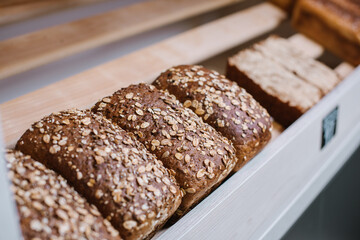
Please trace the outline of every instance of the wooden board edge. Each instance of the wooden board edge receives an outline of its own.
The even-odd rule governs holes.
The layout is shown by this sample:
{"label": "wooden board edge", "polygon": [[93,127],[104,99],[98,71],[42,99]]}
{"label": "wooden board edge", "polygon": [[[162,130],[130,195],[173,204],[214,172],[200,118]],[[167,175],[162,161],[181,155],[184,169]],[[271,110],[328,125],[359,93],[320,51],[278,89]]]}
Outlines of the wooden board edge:
{"label": "wooden board edge", "polygon": [[159,27],[197,15],[238,2],[243,0],[201,0],[197,1],[187,0],[172,3],[164,0],[153,0],[134,4],[94,16],[44,29],[0,42],[0,49],[8,53],[5,55],[0,55],[0,80],[11,76],[63,58],[87,50],[116,41]]}

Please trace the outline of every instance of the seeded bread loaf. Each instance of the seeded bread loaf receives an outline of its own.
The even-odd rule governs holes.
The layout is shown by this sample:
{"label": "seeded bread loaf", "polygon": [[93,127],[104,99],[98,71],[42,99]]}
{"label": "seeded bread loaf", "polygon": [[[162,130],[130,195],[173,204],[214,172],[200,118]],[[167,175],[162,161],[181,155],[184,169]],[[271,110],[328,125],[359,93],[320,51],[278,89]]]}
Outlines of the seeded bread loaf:
{"label": "seeded bread loaf", "polygon": [[253,49],[246,49],[228,59],[227,72],[227,77],[231,80],[236,81],[240,86],[244,88],[263,106],[269,111],[270,115],[274,117],[278,122],[284,126],[288,126],[319,101],[322,95],[320,90],[316,87],[301,79],[292,72],[288,70],[279,64],[268,58],[260,52]]}
{"label": "seeded bread loaf", "polygon": [[166,90],[170,93],[176,96],[178,100],[191,109],[207,123],[220,132],[232,142],[236,150],[238,161],[234,170],[237,171],[244,163],[252,158],[264,147],[271,137],[271,120],[269,115],[266,110],[257,103],[244,89],[239,87],[236,83],[229,80],[215,71],[212,71],[203,67],[194,65],[182,65],[171,68],[163,73],[154,81],[153,85],[159,89]]}
{"label": "seeded bread loaf", "polygon": [[181,200],[181,193],[173,178],[162,164],[155,156],[149,153],[141,143],[137,141],[132,134],[126,132],[101,116],[93,114],[89,111],[71,110],[53,114],[32,125],[24,134],[18,142],[16,148],[31,156],[62,175],[80,193],[91,203],[98,207],[103,216],[111,222],[124,239],[142,239],[148,237],[168,219],[175,211]]}
{"label": "seeded bread loaf", "polygon": [[295,6],[292,21],[294,26],[297,30],[313,39],[335,54],[356,66],[356,65],[360,64],[360,0],[298,0]]}
{"label": "seeded bread loaf", "polygon": [[8,150],[6,154],[7,165],[9,172],[8,174],[11,181],[11,188],[13,192],[17,207],[22,235],[25,240],[48,239],[120,239],[118,232],[114,229],[108,221],[103,219],[98,211],[94,206],[90,206],[84,199],[67,184],[66,180],[51,170],[47,169],[44,165],[31,159],[30,156],[25,156],[21,152]]}
{"label": "seeded bread loaf", "polygon": [[104,98],[94,106],[93,111],[101,113],[108,118],[112,120],[124,129],[135,133],[139,140],[164,163],[165,167],[169,168],[173,173],[182,190],[185,195],[177,213],[180,216],[187,212],[191,207],[208,194],[213,187],[218,184],[229,174],[236,164],[236,160],[234,148],[229,141],[218,133],[213,128],[206,124],[195,114],[190,109],[184,108],[174,96],[162,91],[156,89],[153,85],[140,84],[138,85],[132,85],[115,92],[112,96]]}
{"label": "seeded bread loaf", "polygon": [[322,95],[325,95],[333,89],[340,81],[340,79],[334,71],[322,63],[304,55],[301,51],[293,47],[288,40],[275,36],[271,36],[265,40],[253,46],[254,49],[262,53],[265,57],[270,59],[282,66],[284,68],[293,73],[298,77],[303,80],[316,87],[321,91]]}

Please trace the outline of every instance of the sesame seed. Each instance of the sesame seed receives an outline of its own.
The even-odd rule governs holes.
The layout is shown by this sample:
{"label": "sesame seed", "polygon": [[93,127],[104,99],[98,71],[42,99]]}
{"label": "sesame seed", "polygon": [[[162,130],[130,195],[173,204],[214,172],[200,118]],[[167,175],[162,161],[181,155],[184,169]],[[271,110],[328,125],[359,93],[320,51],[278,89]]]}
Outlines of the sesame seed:
{"label": "sesame seed", "polygon": [[145,122],[141,124],[141,128],[147,128],[150,124],[151,123]]}
{"label": "sesame seed", "polygon": [[60,146],[56,145],[54,145],[50,147],[49,152],[52,154],[56,154],[59,150],[60,152],[61,147],[60,149]]}
{"label": "sesame seed", "polygon": [[140,109],[136,109],[136,111],[135,112],[139,115],[141,116],[144,115],[143,111]]}
{"label": "sesame seed", "polygon": [[144,180],[142,178],[138,177],[136,179],[138,184],[141,186],[144,185]]}
{"label": "sesame seed", "polygon": [[146,172],[145,171],[145,166],[139,166],[138,171],[140,173]]}
{"label": "sesame seed", "polygon": [[91,133],[91,129],[86,129],[82,132],[82,136],[87,136]]}
{"label": "sesame seed", "polygon": [[132,99],[134,95],[133,93],[129,93],[127,94],[126,94],[125,98],[128,99]]}
{"label": "sesame seed", "polygon": [[241,105],[240,104],[240,102],[234,99],[230,102],[235,106]]}
{"label": "sesame seed", "polygon": [[166,158],[170,155],[169,151],[167,151],[162,154],[162,158]]}
{"label": "sesame seed", "polygon": [[196,177],[199,179],[203,177],[205,174],[205,170],[204,169],[200,169],[197,173]]}
{"label": "sesame seed", "polygon": [[187,107],[187,108],[191,106],[192,104],[193,103],[189,100],[186,100],[183,105],[185,106],[183,107]]}
{"label": "sesame seed", "polygon": [[66,214],[66,212],[60,209],[57,209],[56,211],[56,215],[60,218],[64,220],[67,220],[68,218],[68,214]]}
{"label": "sesame seed", "polygon": [[81,172],[77,172],[77,179],[80,180],[82,179],[83,175]]}
{"label": "sesame seed", "polygon": [[97,189],[95,193],[95,197],[98,199],[100,199],[103,195],[103,194],[102,190],[98,189]]}
{"label": "sesame seed", "polygon": [[113,191],[113,200],[117,203],[119,203],[121,200],[121,191],[118,189],[117,189]]}
{"label": "sesame seed", "polygon": [[46,134],[43,136],[43,140],[45,143],[49,143],[50,141],[50,135]]}
{"label": "sesame seed", "polygon": [[224,127],[225,125],[224,120],[222,120],[218,119],[217,121],[217,125],[220,127]]}
{"label": "sesame seed", "polygon": [[188,188],[184,190],[187,191],[185,192],[192,194],[196,193],[196,190],[193,188]]}
{"label": "sesame seed", "polygon": [[205,110],[201,109],[203,108],[199,108],[195,110],[195,112],[197,115],[201,115],[205,114]]}
{"label": "sesame seed", "polygon": [[48,196],[45,196],[44,199],[45,204],[49,206],[49,207],[53,207],[55,203],[52,197]]}
{"label": "sesame seed", "polygon": [[64,146],[67,142],[67,140],[66,139],[63,139],[57,143],[61,146]]}
{"label": "sesame seed", "polygon": [[104,158],[100,156],[95,156],[95,159],[97,164],[101,164],[104,163]]}
{"label": "sesame seed", "polygon": [[171,185],[169,188],[170,192],[174,194],[176,194],[177,190],[176,187],[175,187]]}
{"label": "sesame seed", "polygon": [[199,143],[199,139],[197,138],[195,138],[192,142],[193,146],[196,147],[197,147]]}
{"label": "sesame seed", "polygon": [[130,230],[137,226],[137,222],[133,220],[128,220],[123,223],[123,227],[128,230]]}
{"label": "sesame seed", "polygon": [[175,153],[175,158],[179,160],[182,160],[183,159],[183,155],[180,153]]}
{"label": "sesame seed", "polygon": [[106,103],[110,103],[111,101],[111,99],[107,97],[103,98],[102,101]]}
{"label": "sesame seed", "polygon": [[151,141],[151,144],[156,147],[157,146],[161,145],[159,144],[161,143],[157,140],[155,139]]}
{"label": "sesame seed", "polygon": [[91,122],[90,118],[88,117],[85,118],[80,121],[85,125],[89,125]]}
{"label": "sesame seed", "polygon": [[94,179],[90,179],[87,184],[87,186],[92,187],[94,186],[95,182],[95,180]]}
{"label": "sesame seed", "polygon": [[188,163],[190,162],[190,155],[186,154],[185,157],[185,162]]}
{"label": "sesame seed", "polygon": [[43,228],[41,222],[39,220],[35,219],[36,220],[32,220],[30,223],[30,228],[35,231],[40,232],[42,229]]}
{"label": "sesame seed", "polygon": [[172,142],[168,139],[164,139],[162,140],[161,141],[161,145],[166,146],[172,146]]}

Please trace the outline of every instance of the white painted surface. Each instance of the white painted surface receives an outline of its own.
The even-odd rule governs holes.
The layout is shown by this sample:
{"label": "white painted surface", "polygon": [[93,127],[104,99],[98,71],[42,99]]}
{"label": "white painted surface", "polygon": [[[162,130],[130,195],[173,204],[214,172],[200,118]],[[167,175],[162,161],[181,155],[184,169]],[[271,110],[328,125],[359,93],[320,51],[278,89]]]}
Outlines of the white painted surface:
{"label": "white painted surface", "polygon": [[23,239],[20,232],[17,214],[12,194],[10,190],[10,184],[9,180],[7,176],[7,172],[6,165],[4,157],[4,148],[2,136],[1,127],[0,128],[0,239],[3,240],[7,239],[12,240]]}

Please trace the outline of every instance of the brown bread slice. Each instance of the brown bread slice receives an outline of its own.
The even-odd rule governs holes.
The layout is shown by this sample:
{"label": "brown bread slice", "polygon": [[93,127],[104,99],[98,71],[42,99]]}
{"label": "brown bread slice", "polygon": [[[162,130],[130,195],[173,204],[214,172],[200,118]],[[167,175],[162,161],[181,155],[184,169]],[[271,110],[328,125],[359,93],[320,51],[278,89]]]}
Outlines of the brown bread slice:
{"label": "brown bread slice", "polygon": [[185,195],[177,213],[179,217],[186,212],[210,192],[212,188],[220,183],[231,171],[234,167],[236,163],[235,151],[232,145],[226,138],[222,136],[189,109],[183,107],[174,96],[162,91],[156,89],[154,86],[145,84],[138,84],[121,89],[109,97],[105,97],[93,107],[93,111],[102,114],[124,129],[133,132],[141,142],[163,162],[165,166],[171,170]]}
{"label": "brown bread slice", "polygon": [[33,124],[31,128],[27,130],[18,142],[16,148],[29,155],[59,173],[80,193],[91,203],[95,205],[106,219],[108,219],[119,232],[124,239],[143,239],[149,237],[157,228],[161,227],[170,216],[174,213],[181,201],[181,193],[175,181],[161,162],[156,159],[154,155],[150,154],[141,143],[137,141],[132,134],[126,132],[101,116],[93,114],[89,111],[71,110],[52,114]]}
{"label": "brown bread slice", "polygon": [[7,166],[9,171],[8,173],[11,183],[11,188],[13,192],[17,207],[22,234],[25,240],[46,239],[120,239],[119,234],[111,225],[108,221],[103,219],[98,211],[95,207],[88,204],[73,188],[69,186],[66,180],[51,170],[47,169],[44,165],[39,162],[34,161],[30,156],[26,156],[18,151],[8,150],[6,153]]}
{"label": "brown bread slice", "polygon": [[244,88],[263,106],[269,111],[270,115],[274,117],[278,122],[284,126],[288,126],[319,101],[322,95],[319,89],[312,85],[304,81],[277,63],[267,58],[261,53],[253,49],[247,49],[240,52],[228,60],[227,71],[227,77],[231,80],[236,81],[240,86]]}
{"label": "brown bread slice", "polygon": [[295,6],[292,21],[293,25],[297,30],[318,42],[326,48],[343,59],[354,65],[360,64],[360,1],[356,0],[298,0]]}
{"label": "brown bread slice", "polygon": [[322,93],[322,95],[325,95],[333,89],[340,81],[340,79],[334,71],[322,63],[313,59],[309,57],[304,56],[304,54],[292,46],[288,40],[275,36],[271,36],[265,40],[253,46],[256,50],[261,52],[264,56],[272,60],[296,75],[303,80],[318,88]]}
{"label": "brown bread slice", "polygon": [[233,142],[238,160],[237,164],[233,171],[239,170],[242,165],[254,157],[268,142],[271,137],[271,120],[267,111],[256,102],[253,97],[235,83],[227,79],[216,71],[212,71],[201,66],[191,65],[181,65],[169,69],[161,74],[154,82],[154,86],[160,89],[165,90],[176,96],[178,100],[191,109],[207,123]]}

